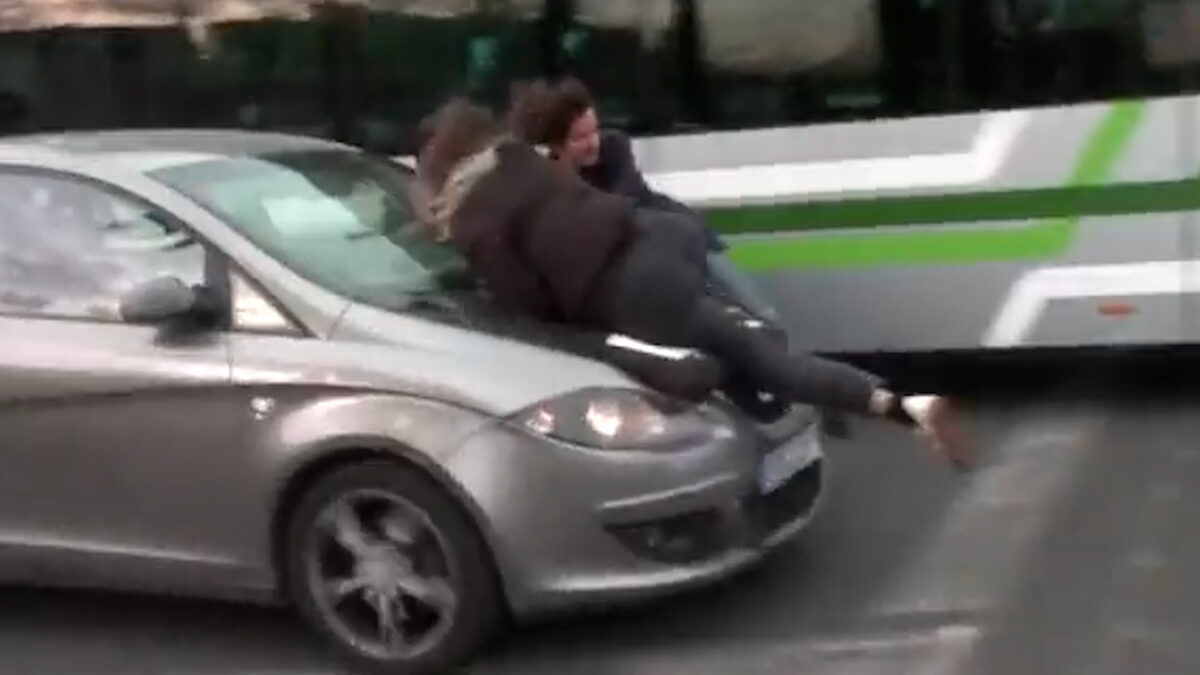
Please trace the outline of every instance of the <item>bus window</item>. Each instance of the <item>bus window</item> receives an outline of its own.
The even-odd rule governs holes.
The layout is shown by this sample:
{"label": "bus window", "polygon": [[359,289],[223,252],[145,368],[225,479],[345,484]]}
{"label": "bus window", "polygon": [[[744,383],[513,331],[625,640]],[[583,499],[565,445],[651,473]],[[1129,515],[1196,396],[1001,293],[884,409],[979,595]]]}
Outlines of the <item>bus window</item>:
{"label": "bus window", "polygon": [[575,75],[588,82],[605,121],[641,135],[875,119],[1177,94],[1198,90],[1200,0],[632,0],[263,0],[251,3],[120,3],[102,12],[87,0],[28,0],[32,12],[0,13],[0,132],[111,127],[250,127],[324,136],[394,154],[411,153],[413,129],[420,118],[450,95],[463,94],[496,106],[504,105],[513,79]]}
{"label": "bus window", "polygon": [[[16,86],[28,112],[24,130],[154,126],[222,126],[238,124],[248,109],[275,107],[286,125],[288,118],[305,117],[304,108],[269,99],[281,91],[279,71],[273,61],[278,43],[271,32],[304,15],[298,7],[270,13],[287,3],[264,3],[267,8],[256,11],[252,5],[198,4],[201,13],[188,15],[175,12],[177,5],[144,3],[101,10],[94,3],[30,1],[33,10],[20,21],[11,16],[0,17],[0,50],[6,64],[21,63],[17,77],[6,71],[4,86]],[[289,71],[302,77],[314,71],[314,60],[306,64],[288,64]]]}
{"label": "bus window", "polygon": [[450,95],[468,95],[478,101],[497,106],[506,104],[510,80],[539,74],[538,23],[542,0],[509,0],[505,2],[482,2],[478,0],[420,0],[406,3],[368,2],[369,13],[360,36],[363,61],[370,66],[363,68],[363,123],[371,137],[370,146],[393,152],[412,152],[410,133],[421,118]]}
{"label": "bus window", "polygon": [[677,114],[669,82],[665,78],[669,65],[671,32],[674,7],[671,0],[542,0],[540,17],[544,58],[544,74],[552,79],[571,74],[585,81],[597,100],[598,111],[607,124],[620,126],[636,133],[651,133],[669,131]]}
{"label": "bus window", "polygon": [[542,55],[537,39],[543,0],[352,0],[263,0],[250,3],[193,3],[195,14],[176,13],[179,3],[141,3],[101,12],[92,1],[28,0],[33,5],[45,4],[44,11],[0,16],[0,129],[49,130],[142,126],[259,128],[328,137],[394,153],[412,150],[405,146],[417,121],[447,95],[466,94],[490,103],[504,103],[510,79],[541,74]]}
{"label": "bus window", "polygon": [[36,65],[34,57],[32,40],[24,39],[16,39],[5,42],[0,41],[0,133],[18,133],[28,128],[32,122],[33,102],[32,97],[35,91]]}
{"label": "bus window", "polygon": [[1183,13],[1197,11],[1195,0],[807,0],[675,0],[676,23],[682,27],[685,16],[696,34],[690,64],[691,91],[703,91],[703,99],[681,93],[678,98],[691,108],[680,113],[714,128],[742,128],[1002,109],[1181,93],[1195,89],[1181,73],[1181,58],[1194,70],[1195,57],[1180,53],[1198,48]]}
{"label": "bus window", "polygon": [[1143,23],[1147,46],[1147,59],[1153,68],[1190,70],[1194,76],[1200,63],[1200,18],[1200,0],[1158,0],[1147,7]]}
{"label": "bus window", "polygon": [[695,118],[710,116],[713,124],[719,127],[767,126],[830,118],[840,110],[868,110],[878,107],[881,96],[881,39],[876,0],[759,0],[751,4],[732,0],[689,0],[677,3],[677,21],[693,14],[695,35],[693,57],[702,63],[693,77],[704,77],[709,95],[707,115],[696,113]]}

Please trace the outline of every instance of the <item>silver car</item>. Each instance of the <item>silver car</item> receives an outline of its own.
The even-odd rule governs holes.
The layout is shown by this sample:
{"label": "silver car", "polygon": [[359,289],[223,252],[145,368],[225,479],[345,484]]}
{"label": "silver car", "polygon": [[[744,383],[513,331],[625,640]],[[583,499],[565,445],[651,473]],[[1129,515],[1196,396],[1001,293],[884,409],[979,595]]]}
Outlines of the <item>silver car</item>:
{"label": "silver car", "polygon": [[806,527],[820,501],[824,465],[819,417],[810,407],[790,407],[756,419],[716,397],[700,406],[667,400],[609,364],[562,347],[552,327],[530,326],[488,310],[452,252],[422,237],[412,198],[412,174],[396,164],[339,144],[278,134],[204,131],[125,131],[0,139],[0,574],[5,582],[85,586],[291,604],[344,658],[394,673],[428,673],[468,659],[502,623],[600,602],[635,600],[711,582],[749,565]]}

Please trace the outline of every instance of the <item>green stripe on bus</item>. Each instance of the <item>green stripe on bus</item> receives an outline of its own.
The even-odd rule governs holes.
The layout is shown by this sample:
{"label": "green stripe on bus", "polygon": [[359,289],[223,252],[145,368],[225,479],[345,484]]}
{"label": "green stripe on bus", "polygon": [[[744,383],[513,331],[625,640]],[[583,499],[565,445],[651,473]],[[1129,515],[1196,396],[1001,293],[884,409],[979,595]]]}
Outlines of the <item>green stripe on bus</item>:
{"label": "green stripe on bus", "polygon": [[792,267],[827,267],[899,264],[907,265],[971,263],[992,261],[1040,260],[1059,255],[1070,245],[1077,227],[1077,216],[1134,214],[1184,211],[1200,209],[1200,180],[1125,185],[1101,190],[1082,207],[1068,211],[1070,216],[1048,218],[1031,225],[980,227],[961,226],[916,230],[888,227],[850,233],[825,231],[806,236],[795,236],[784,233],[777,237],[730,240],[731,258],[744,268],[760,271]]}
{"label": "green stripe on bus", "polygon": [[[776,233],[784,236],[732,241],[730,254],[734,261],[749,269],[761,271],[791,267],[958,263],[1043,259],[1060,254],[1070,245],[1081,216],[1179,211],[1200,208],[1200,181],[1193,179],[1152,183],[1104,184],[1144,116],[1144,103],[1137,101],[1115,103],[1087,140],[1065,188],[995,191],[981,193],[883,198],[713,210],[706,214],[711,224],[723,234]],[[903,225],[946,225],[1039,218],[1027,226],[986,229],[951,228],[911,230],[891,229]],[[831,233],[830,229],[880,228],[879,232]],[[787,237],[788,232],[825,230],[808,236]]]}
{"label": "green stripe on bus", "polygon": [[905,265],[960,264],[1005,260],[1030,260],[1045,258],[1048,251],[1059,249],[1070,234],[1061,222],[1050,227],[1027,228],[1023,231],[978,229],[928,230],[913,232],[891,231],[863,236],[845,235],[822,236],[793,240],[756,240],[732,243],[729,257],[740,266],[753,272],[793,268]]}

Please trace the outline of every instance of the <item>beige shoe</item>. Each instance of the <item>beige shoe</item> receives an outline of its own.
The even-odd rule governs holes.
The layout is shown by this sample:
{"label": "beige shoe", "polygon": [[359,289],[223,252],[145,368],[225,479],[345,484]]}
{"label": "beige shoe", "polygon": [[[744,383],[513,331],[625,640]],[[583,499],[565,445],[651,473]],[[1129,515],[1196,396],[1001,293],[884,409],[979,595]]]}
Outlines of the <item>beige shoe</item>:
{"label": "beige shoe", "polygon": [[940,455],[949,461],[959,470],[969,468],[972,451],[959,424],[956,410],[952,403],[944,397],[933,395],[905,396],[900,403],[906,413],[916,421],[919,435]]}

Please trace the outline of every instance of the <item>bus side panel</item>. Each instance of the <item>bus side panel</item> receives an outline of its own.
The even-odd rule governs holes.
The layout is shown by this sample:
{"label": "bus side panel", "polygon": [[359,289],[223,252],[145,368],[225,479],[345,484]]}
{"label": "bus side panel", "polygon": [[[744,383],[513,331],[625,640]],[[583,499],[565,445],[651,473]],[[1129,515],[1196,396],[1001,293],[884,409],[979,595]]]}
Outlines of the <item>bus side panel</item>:
{"label": "bus side panel", "polygon": [[[819,351],[846,352],[1174,342],[1186,338],[1178,297],[1181,282],[1177,265],[1162,265],[1181,258],[1181,181],[1189,174],[1180,153],[1179,116],[1188,103],[1182,99],[1160,99],[887,121],[738,132],[708,136],[707,167],[725,158],[723,171],[702,170],[687,138],[639,140],[638,155],[656,186],[704,210],[711,224],[724,232],[735,260],[760,278],[780,308],[799,345]],[[1134,264],[1154,263],[1152,276],[1129,282]]]}
{"label": "bus side panel", "polygon": [[[1181,271],[1183,291],[1180,300],[1186,339],[1189,343],[1200,342],[1200,206],[1182,214],[1180,233],[1180,247],[1183,252],[1181,258],[1185,261]],[[1187,168],[1187,175],[1191,177],[1196,191],[1200,193],[1200,97],[1192,97],[1184,101],[1180,108],[1181,115],[1180,132],[1181,163]]]}
{"label": "bus side panel", "polygon": [[[1086,205],[1098,212],[1077,212],[1055,224],[1072,235],[1061,250],[1027,270],[1010,288],[981,341],[982,347],[1147,345],[1170,344],[1189,340],[1180,301],[1183,279],[1179,261],[1187,257],[1181,238],[1186,211],[1180,205],[1194,202],[1185,183],[1190,178],[1179,130],[1190,99],[1176,98],[1109,104],[1109,117],[1094,128],[1073,169],[1076,175],[1092,172],[1082,183],[1109,186],[1096,194],[1098,203]],[[1107,173],[1101,169],[1105,156],[1109,159]]]}

